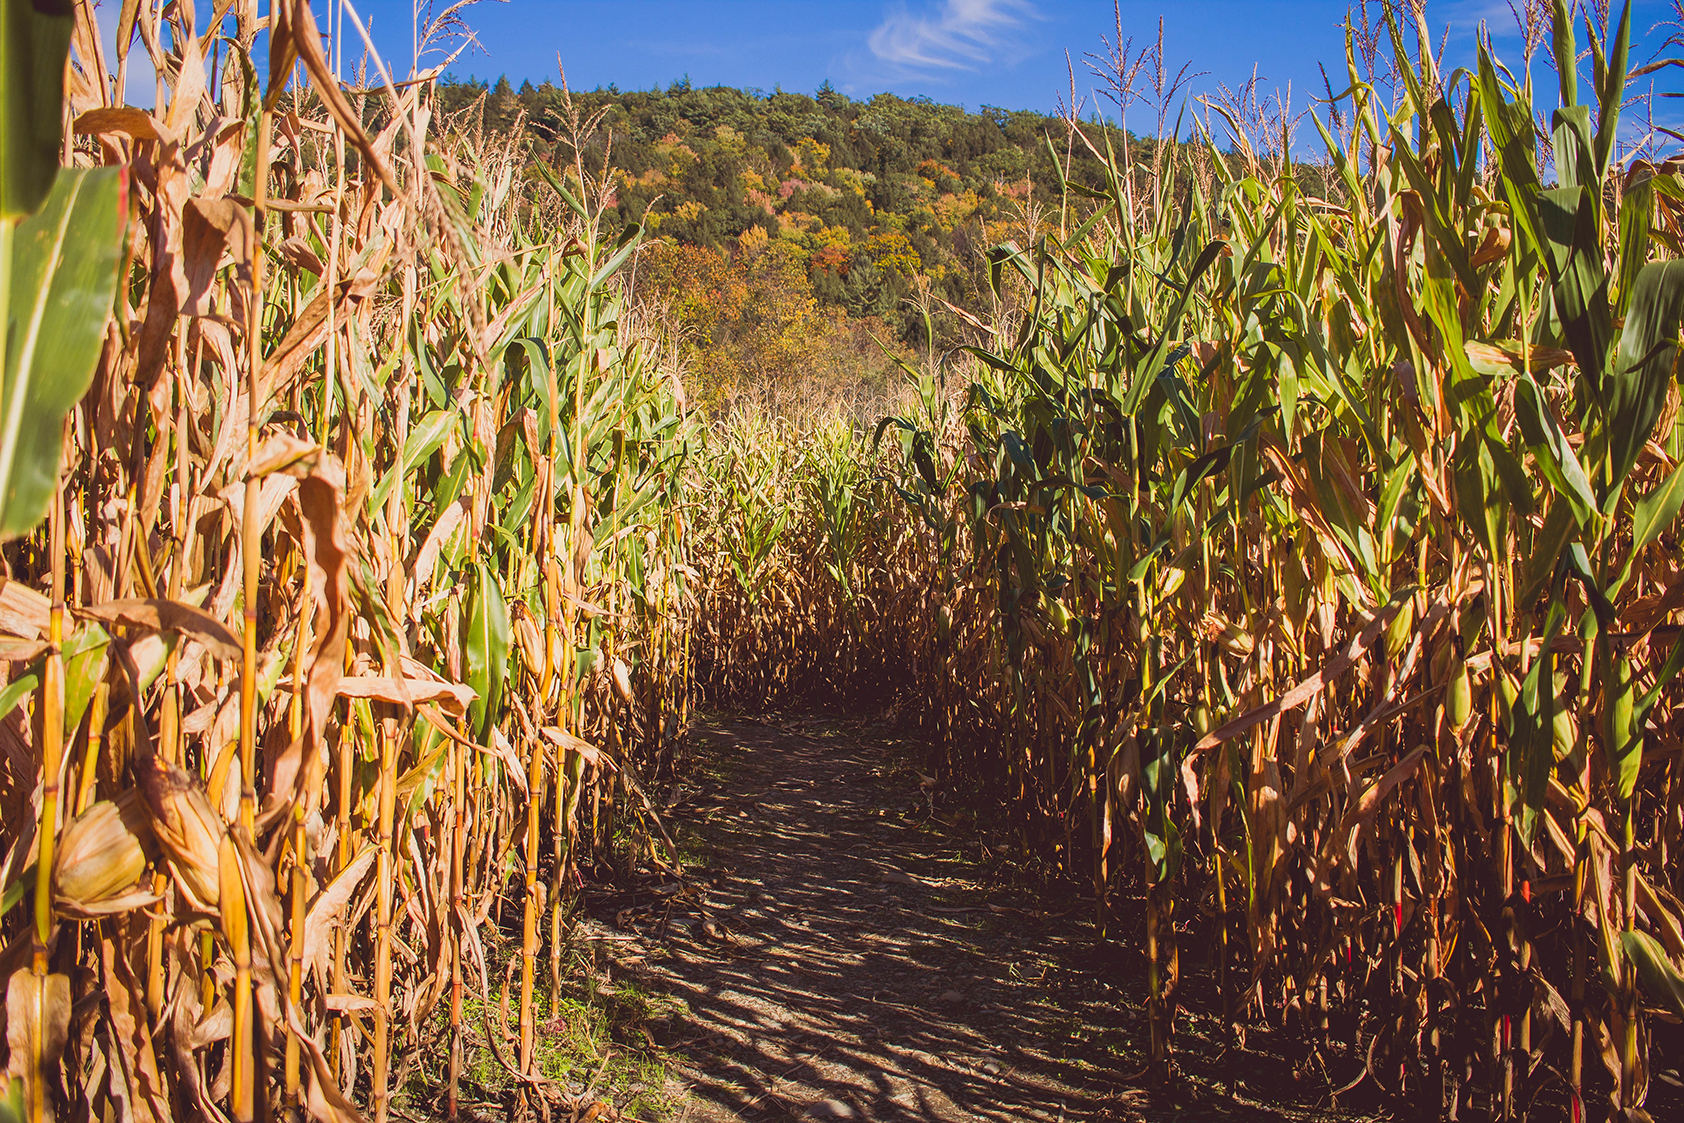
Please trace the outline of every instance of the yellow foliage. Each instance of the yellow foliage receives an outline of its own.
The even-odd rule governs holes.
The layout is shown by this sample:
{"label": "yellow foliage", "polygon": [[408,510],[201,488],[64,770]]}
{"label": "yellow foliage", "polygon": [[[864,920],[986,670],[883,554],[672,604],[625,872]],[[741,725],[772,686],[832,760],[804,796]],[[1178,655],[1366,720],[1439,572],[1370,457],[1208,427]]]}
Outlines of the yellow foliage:
{"label": "yellow foliage", "polygon": [[974,190],[967,190],[959,194],[944,194],[935,203],[933,207],[934,214],[942,229],[950,231],[968,220],[976,214],[981,204],[981,200]]}
{"label": "yellow foliage", "polygon": [[721,147],[732,154],[740,157],[745,153],[747,146],[746,140],[741,133],[730,126],[722,123],[714,130],[714,138]]}
{"label": "yellow foliage", "polygon": [[876,177],[868,172],[863,172],[849,168],[841,168],[836,171],[833,177],[841,187],[852,192],[856,195],[864,198],[867,193],[866,189],[868,185],[874,182]]}
{"label": "yellow foliage", "polygon": [[921,259],[905,235],[897,231],[881,231],[872,235],[868,241],[867,250],[880,269],[897,271],[909,279],[918,275],[922,267]]}
{"label": "yellow foliage", "polygon": [[751,259],[766,250],[770,243],[770,235],[762,226],[752,226],[743,231],[738,237],[739,255],[745,259]]}
{"label": "yellow foliage", "polygon": [[676,178],[683,175],[697,159],[697,153],[673,134],[669,133],[660,142],[653,146],[652,153],[656,164],[665,163],[667,168],[666,175]]}
{"label": "yellow foliage", "polygon": [[795,147],[796,169],[792,169],[792,173],[797,175],[818,176],[825,174],[831,151],[829,145],[817,141],[810,137],[803,137]]}

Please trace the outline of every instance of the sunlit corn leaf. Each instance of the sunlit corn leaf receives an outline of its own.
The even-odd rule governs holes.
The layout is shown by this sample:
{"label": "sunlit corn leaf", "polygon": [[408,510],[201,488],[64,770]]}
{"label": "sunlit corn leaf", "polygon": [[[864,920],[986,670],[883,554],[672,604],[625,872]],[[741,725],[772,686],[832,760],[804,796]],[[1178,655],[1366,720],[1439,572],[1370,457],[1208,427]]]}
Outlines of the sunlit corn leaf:
{"label": "sunlit corn leaf", "polygon": [[[11,237],[11,284],[7,296],[4,364],[0,386],[0,537],[15,537],[33,528],[44,516],[58,473],[64,414],[80,399],[92,379],[111,311],[122,247],[119,235],[123,220],[123,172],[114,168],[62,172],[40,210],[18,224]],[[7,4],[8,13],[26,5]]]}

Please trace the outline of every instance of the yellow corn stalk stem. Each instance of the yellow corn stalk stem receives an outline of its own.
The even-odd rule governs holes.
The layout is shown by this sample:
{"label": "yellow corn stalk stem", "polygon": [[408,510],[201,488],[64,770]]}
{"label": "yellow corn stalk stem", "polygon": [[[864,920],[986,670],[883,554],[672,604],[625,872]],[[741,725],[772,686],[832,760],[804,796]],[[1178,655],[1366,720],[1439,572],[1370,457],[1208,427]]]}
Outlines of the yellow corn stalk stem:
{"label": "yellow corn stalk stem", "polygon": [[[108,713],[109,687],[103,683],[96,687],[89,710],[87,742],[82,761],[75,810],[78,816],[86,811],[94,795],[98,764],[103,746],[103,726]],[[160,739],[169,742],[173,733],[170,707],[166,699],[160,733]]]}
{"label": "yellow corn stalk stem", "polygon": [[[306,819],[309,807],[301,800],[294,807],[291,826],[292,870],[290,893],[290,922],[291,938],[288,955],[288,1000],[296,1008],[303,997],[304,941],[309,891],[309,872],[310,861]],[[296,633],[292,671],[292,696],[288,717],[288,733],[296,742],[303,734],[303,704],[305,692],[304,654],[309,636],[310,601],[306,598],[300,609]],[[284,1062],[284,1087],[288,1099],[297,1104],[301,1094],[301,1042],[289,1027]]]}
{"label": "yellow corn stalk stem", "polygon": [[534,1055],[535,1033],[535,961],[538,951],[538,928],[542,907],[537,870],[544,770],[544,750],[541,742],[534,738],[530,751],[527,777],[529,796],[526,811],[524,838],[524,908],[521,962],[521,992],[519,1017],[520,1065],[522,1072],[530,1072]]}
{"label": "yellow corn stalk stem", "polygon": [[379,725],[380,776],[378,798],[376,938],[374,961],[374,993],[371,1095],[376,1123],[384,1123],[390,1108],[390,1088],[389,1081],[391,1014],[393,883],[395,876],[393,842],[396,796],[398,734],[396,721],[386,717]]}
{"label": "yellow corn stalk stem", "polygon": [[240,872],[240,855],[234,835],[224,833],[218,851],[219,912],[222,933],[232,955],[235,975],[233,993],[233,1030],[230,1046],[230,1115],[243,1123],[256,1118],[258,1093],[251,982],[252,956],[245,895]]}
{"label": "yellow corn stalk stem", "polygon": [[[247,334],[248,349],[246,473],[241,536],[244,624],[240,687],[240,733],[239,748],[241,764],[240,824],[249,838],[254,828],[256,796],[256,724],[258,587],[261,564],[261,531],[257,520],[261,482],[254,471],[258,461],[262,370],[264,253],[252,255]],[[253,218],[257,239],[263,238],[268,210],[268,193],[270,114],[266,107],[258,116]]]}
{"label": "yellow corn stalk stem", "polygon": [[467,906],[464,890],[464,851],[467,838],[467,805],[465,788],[467,783],[466,752],[460,743],[453,742],[450,751],[449,776],[450,802],[454,810],[451,833],[450,882],[451,931],[448,1066],[446,1093],[446,1118],[452,1120],[458,1119],[463,1043],[462,925]]}
{"label": "yellow corn stalk stem", "polygon": [[[256,253],[251,260],[252,285],[248,301],[247,464],[241,533],[243,623],[239,724],[240,798],[239,827],[250,840],[255,831],[257,730],[257,601],[262,537],[257,520],[261,484],[254,471],[258,458],[262,368],[263,253]],[[235,1123],[247,1123],[255,1117],[257,1091],[251,1020],[254,1008],[249,949],[244,913],[244,893],[225,894],[222,899],[225,933],[234,951],[236,966],[233,997],[234,1035],[232,1043],[230,1107]],[[253,215],[258,239],[262,239],[267,213],[270,114],[267,109],[259,113]]]}
{"label": "yellow corn stalk stem", "polygon": [[48,1022],[48,951],[54,928],[54,870],[60,795],[59,775],[64,733],[64,688],[62,646],[64,640],[63,491],[61,480],[55,487],[48,520],[53,559],[46,659],[43,667],[41,706],[42,786],[32,948],[33,983],[28,992],[31,1000],[28,1069],[25,1092],[31,1123],[40,1123],[49,1118],[47,1103],[51,1077],[44,1039]]}
{"label": "yellow corn stalk stem", "polygon": [[[336,828],[337,842],[334,867],[337,874],[342,874],[350,867],[352,840],[352,776],[354,747],[352,737],[341,737],[336,764]],[[336,996],[347,995],[347,962],[351,935],[341,926],[336,926],[333,939],[334,946],[331,993]],[[344,1080],[342,1041],[346,1028],[346,1019],[341,1012],[332,1018],[329,1040],[329,1054],[335,1080]]]}

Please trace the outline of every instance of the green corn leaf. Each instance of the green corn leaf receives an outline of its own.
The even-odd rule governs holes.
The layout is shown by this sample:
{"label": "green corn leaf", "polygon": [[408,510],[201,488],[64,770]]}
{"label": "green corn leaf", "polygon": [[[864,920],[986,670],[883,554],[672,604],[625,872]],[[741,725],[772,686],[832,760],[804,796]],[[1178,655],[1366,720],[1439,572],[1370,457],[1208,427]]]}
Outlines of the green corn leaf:
{"label": "green corn leaf", "polygon": [[1521,690],[1510,712],[1510,738],[1508,774],[1514,787],[1510,794],[1511,805],[1522,837],[1530,844],[1535,834],[1546,796],[1551,769],[1554,763],[1553,734],[1555,699],[1553,642],[1560,633],[1566,618],[1565,609],[1558,601],[1550,606],[1541,649],[1524,679]]}
{"label": "green corn leaf", "polygon": [[471,447],[462,450],[452,461],[434,487],[431,498],[435,510],[440,510],[457,500],[472,477],[481,467],[482,455],[479,449]]}
{"label": "green corn leaf", "polygon": [[1402,63],[1395,69],[1404,80],[1409,96],[1409,109],[1421,113],[1427,109],[1427,100],[1420,76],[1416,71],[1415,64],[1410,61],[1411,53],[1396,18],[1397,12],[1392,6],[1384,6],[1384,21],[1390,37],[1394,55]]}
{"label": "green corn leaf", "polygon": [[531,164],[577,216],[589,222],[589,214],[569,189],[565,187],[561,179],[547,164],[540,160],[536,160]]}
{"label": "green corn leaf", "polygon": [[1608,349],[1613,336],[1607,296],[1608,282],[1596,231],[1595,204],[1589,192],[1580,187],[1548,189],[1537,194],[1543,247],[1551,276],[1553,300],[1568,345],[1578,362],[1580,373],[1578,391],[1581,410],[1593,404],[1605,408],[1606,390],[1604,379]]}
{"label": "green corn leaf", "polygon": [[476,697],[467,710],[470,728],[482,744],[488,744],[490,732],[501,712],[501,697],[507,672],[511,633],[507,606],[497,581],[485,563],[475,565],[476,584],[467,626],[463,639],[464,669],[468,685],[476,691]]}
{"label": "green corn leaf", "polygon": [[1533,603],[1549,583],[1554,574],[1557,562],[1574,533],[1576,520],[1569,503],[1562,502],[1551,505],[1542,527],[1534,534],[1531,553],[1524,563],[1523,578],[1515,603],[1526,604]]}
{"label": "green corn leaf", "polygon": [[1499,491],[1496,466],[1490,451],[1490,443],[1481,430],[1466,436],[1458,446],[1453,458],[1453,473],[1457,497],[1458,515],[1490,557],[1499,558],[1502,538],[1500,530],[1501,520],[1506,516]]}
{"label": "green corn leaf", "polygon": [[[559,404],[552,402],[555,392],[555,379],[550,364],[548,351],[542,339],[525,336],[516,339],[508,345],[507,353],[512,353],[517,346],[523,350],[528,360],[527,374],[534,394],[539,402],[537,411],[539,439],[547,442],[550,431],[552,406],[559,409]],[[543,455],[544,449],[532,449],[533,456]]]}
{"label": "green corn leaf", "polygon": [[[4,1100],[0,1100],[0,1123],[24,1123],[29,1117],[26,1105],[24,1081],[13,1076],[9,1081]],[[0,907],[0,914],[6,913],[15,902],[8,889],[7,903]],[[33,889],[34,879],[31,874],[28,887]]]}
{"label": "green corn leaf", "polygon": [[1573,106],[1559,109],[1552,115],[1551,143],[1554,149],[1559,188],[1569,190],[1581,187],[1587,189],[1593,210],[1600,220],[1600,199],[1598,187],[1602,179],[1597,169],[1589,106]]}
{"label": "green corn leaf", "polygon": [[1068,188],[1063,166],[1053,145],[1051,135],[1043,134],[1043,140],[1055,178],[1056,189],[1062,195]]}
{"label": "green corn leaf", "polygon": [[6,0],[0,7],[0,222],[33,213],[42,206],[54,184],[60,165],[65,64],[74,28],[74,6],[71,0]]}
{"label": "green corn leaf", "polygon": [[[1121,207],[1116,201],[1116,187],[1113,183],[1113,194],[1104,197],[1112,203],[1110,207],[1097,207],[1071,234],[1065,244],[1073,246],[1079,245],[1082,241],[1102,219],[1115,210],[1120,211]],[[1108,292],[1112,286],[1108,284],[1105,287]]]}
{"label": "green corn leaf", "polygon": [[1533,513],[1535,504],[1530,481],[1516,456],[1499,438],[1486,434],[1486,444],[1497,475],[1509,502],[1520,516],[1525,517]]}
{"label": "green corn leaf", "polygon": [[399,463],[390,468],[370,496],[368,509],[372,512],[382,511],[392,490],[412,471],[441,447],[448,436],[451,428],[460,418],[459,410],[448,407],[427,413],[412,427],[404,445]]}
{"label": "green corn leaf", "polygon": [[1225,470],[1233,452],[1233,445],[1226,445],[1207,452],[1188,464],[1176,478],[1169,506],[1172,511],[1178,508],[1185,499],[1190,496],[1202,481]]}
{"label": "green corn leaf", "polygon": [[1654,206],[1655,176],[1646,169],[1637,170],[1625,187],[1619,211],[1620,247],[1618,283],[1614,313],[1618,317],[1626,314],[1635,288],[1637,276],[1647,262],[1651,238],[1651,218]]}
{"label": "green corn leaf", "polygon": [[1174,878],[1179,871],[1182,858],[1182,846],[1180,832],[1167,813],[1152,817],[1158,820],[1144,831],[1142,836],[1146,849],[1146,854],[1151,883],[1155,885]]}
{"label": "green corn leaf", "polygon": [[1629,809],[1641,767],[1644,744],[1643,720],[1637,712],[1637,687],[1631,657],[1624,651],[1611,651],[1613,641],[1605,639],[1598,645],[1596,658],[1603,691],[1599,730],[1605,761],[1621,807]]}
{"label": "green corn leaf", "polygon": [[[0,916],[9,913],[28,893],[32,892],[36,883],[38,862],[32,861],[6,887],[0,898]],[[29,1115],[23,1111],[20,1096],[21,1081],[12,1078],[12,1098],[19,1101],[14,1106],[0,1101],[0,1123],[29,1123]]]}
{"label": "green corn leaf", "polygon": [[1564,556],[1568,569],[1579,581],[1586,595],[1599,628],[1605,630],[1612,630],[1617,620],[1617,613],[1595,574],[1587,552],[1582,542],[1574,541],[1567,546]]}
{"label": "green corn leaf", "polygon": [[36,672],[17,678],[0,691],[0,720],[9,715],[31,693],[40,685],[40,676]]}
{"label": "green corn leaf", "polygon": [[1123,412],[1132,415],[1138,411],[1148,393],[1158,382],[1158,375],[1176,361],[1171,355],[1172,339],[1176,336],[1195,287],[1203,275],[1228,248],[1226,241],[1214,240],[1205,246],[1194,263],[1170,313],[1161,328],[1159,339],[1134,372],[1134,379],[1123,401]]}
{"label": "green corn leaf", "polygon": [[1633,552],[1639,551],[1654,541],[1675,521],[1684,502],[1684,464],[1675,467],[1665,480],[1648,494],[1640,498],[1634,506]]}
{"label": "green corn leaf", "polygon": [[1665,948],[1652,936],[1638,930],[1626,930],[1621,933],[1621,946],[1627,958],[1636,968],[1644,989],[1655,1002],[1684,1018],[1684,976],[1666,953]]}
{"label": "green corn leaf", "polygon": [[17,225],[8,248],[0,238],[0,254],[10,250],[10,284],[3,313],[6,321],[3,380],[0,384],[0,539],[24,535],[43,519],[57,480],[63,417],[89,387],[100,354],[116,288],[121,252],[123,173],[117,169],[64,170],[39,211]]}
{"label": "green corn leaf", "polygon": [[1656,675],[1655,682],[1637,698],[1634,704],[1635,721],[1639,729],[1662,692],[1684,669],[1684,637],[1681,637]]}
{"label": "green corn leaf", "polygon": [[1344,149],[1342,142],[1336,140],[1316,114],[1312,112],[1309,116],[1321,137],[1329,158],[1333,163],[1348,194],[1354,197],[1360,196],[1363,192],[1357,168]]}
{"label": "green corn leaf", "polygon": [[1554,488],[1570,505],[1577,522],[1582,527],[1595,515],[1598,505],[1589,481],[1577,456],[1560,427],[1543,393],[1529,373],[1523,373],[1515,379],[1514,408],[1525,440],[1532,452],[1539,469]]}
{"label": "green corn leaf", "polygon": [[[64,711],[65,729],[70,732],[77,728],[100,682],[104,681],[110,663],[111,637],[99,624],[89,623],[75,631],[64,643],[62,650],[65,663],[64,678]],[[143,688],[163,668],[161,663],[156,667],[138,667]]]}
{"label": "green corn leaf", "polygon": [[1541,241],[1537,202],[1540,185],[1535,161],[1535,144],[1530,105],[1508,102],[1489,53],[1483,45],[1480,49],[1477,87],[1490,142],[1496,150],[1503,180],[1504,191],[1516,226],[1526,245],[1537,246]]}
{"label": "green corn leaf", "polygon": [[1289,449],[1293,447],[1298,402],[1300,395],[1300,385],[1297,370],[1290,355],[1280,351],[1278,371],[1279,390],[1282,414],[1282,430]]}
{"label": "green corn leaf", "polygon": [[[1573,27],[1573,17],[1568,0],[1554,0],[1552,26],[1554,55],[1556,59],[1577,61],[1578,56]],[[1577,105],[1577,73],[1574,65],[1562,65],[1557,67],[1560,91],[1560,101],[1563,106]]]}
{"label": "green corn leaf", "polygon": [[1446,399],[1458,428],[1466,438],[1473,430],[1494,431],[1496,404],[1488,379],[1475,372],[1467,357],[1464,346],[1464,333],[1457,296],[1457,283],[1446,261],[1439,254],[1430,254],[1422,291],[1426,312],[1443,337],[1443,351],[1451,369],[1445,390]]}
{"label": "green corn leaf", "polygon": [[[1418,484],[1419,473],[1414,452],[1407,452],[1385,476],[1385,481],[1377,511],[1375,529],[1377,533],[1384,533],[1398,517],[1406,492],[1412,484]],[[1412,517],[1405,513],[1405,522],[1412,522]]]}
{"label": "green corn leaf", "polygon": [[627,227],[620,240],[621,244],[617,250],[596,272],[589,281],[588,290],[595,291],[618,270],[636,249],[640,241],[641,228],[636,222]]}
{"label": "green corn leaf", "polygon": [[1407,137],[1393,124],[1391,132],[1395,159],[1421,199],[1423,223],[1429,245],[1433,247],[1430,264],[1439,267],[1448,266],[1465,291],[1476,291],[1477,285],[1466,245],[1453,217],[1450,202],[1443,197],[1423,159],[1414,152]]}
{"label": "green corn leaf", "polygon": [[1684,260],[1649,264],[1638,273],[1614,363],[1609,396],[1610,477],[1608,483],[1611,501],[1636,461],[1664,407],[1679,339],[1680,318],[1684,316]]}
{"label": "green corn leaf", "polygon": [[[1472,188],[1476,176],[1482,174],[1481,146],[1486,133],[1483,106],[1479,99],[1470,97],[1457,147],[1461,158],[1456,183],[1456,204],[1460,207],[1467,207],[1472,197]],[[1473,73],[1465,68],[1457,68],[1445,85],[1445,89],[1457,89],[1465,77],[1472,84]],[[1447,119],[1451,116],[1448,104],[1441,99],[1438,105],[1443,106]]]}
{"label": "green corn leaf", "polygon": [[1617,138],[1620,111],[1625,91],[1630,40],[1630,0],[1625,1],[1614,38],[1612,53],[1598,78],[1598,117],[1594,143],[1594,160],[1599,183],[1608,173]]}

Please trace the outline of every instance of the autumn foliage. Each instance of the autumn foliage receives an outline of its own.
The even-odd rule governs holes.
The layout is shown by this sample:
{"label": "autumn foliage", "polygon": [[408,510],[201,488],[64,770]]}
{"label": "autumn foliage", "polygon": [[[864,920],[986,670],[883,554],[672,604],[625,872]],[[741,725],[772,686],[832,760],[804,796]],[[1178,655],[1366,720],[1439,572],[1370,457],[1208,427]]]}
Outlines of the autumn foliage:
{"label": "autumn foliage", "polygon": [[844,403],[849,409],[877,401],[890,384],[894,367],[888,348],[896,346],[891,327],[878,317],[857,319],[818,299],[799,246],[770,239],[758,228],[750,228],[731,249],[702,247],[664,239],[649,246],[641,262],[636,284],[647,300],[665,307],[667,324],[674,331],[690,389],[702,405],[721,412],[748,403],[785,413],[810,414]]}

